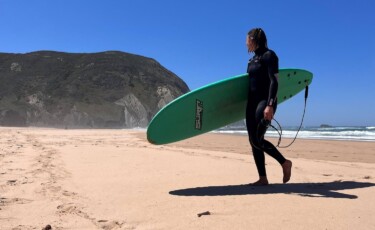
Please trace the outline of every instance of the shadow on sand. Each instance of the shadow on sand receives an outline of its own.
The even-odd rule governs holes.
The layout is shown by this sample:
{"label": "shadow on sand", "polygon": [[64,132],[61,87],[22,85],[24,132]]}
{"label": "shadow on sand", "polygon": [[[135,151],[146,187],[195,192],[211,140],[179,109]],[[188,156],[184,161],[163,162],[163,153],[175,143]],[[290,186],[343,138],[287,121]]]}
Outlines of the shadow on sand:
{"label": "shadow on sand", "polygon": [[267,186],[234,185],[201,187],[183,189],[171,191],[168,194],[180,196],[221,196],[244,195],[273,194],[294,194],[306,197],[340,198],[349,199],[357,199],[357,196],[338,192],[336,191],[364,188],[375,186],[374,183],[359,182],[351,181],[333,181],[335,182],[314,183],[274,184]]}

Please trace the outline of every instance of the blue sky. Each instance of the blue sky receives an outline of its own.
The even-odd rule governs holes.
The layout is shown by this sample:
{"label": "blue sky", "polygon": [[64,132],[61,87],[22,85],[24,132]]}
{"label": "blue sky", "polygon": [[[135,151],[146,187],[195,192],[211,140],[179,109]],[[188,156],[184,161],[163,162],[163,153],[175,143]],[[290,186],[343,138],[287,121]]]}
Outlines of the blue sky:
{"label": "blue sky", "polygon": [[[245,72],[249,57],[245,44],[246,33],[253,27],[262,27],[267,34],[269,47],[278,54],[281,68],[304,68],[314,73],[314,79],[310,88],[305,125],[319,125],[323,123],[334,125],[356,125],[375,126],[375,0],[342,1],[322,0],[309,1],[293,0],[278,1],[222,0],[211,1],[197,0],[182,1],[172,0],[102,0],[0,0],[0,52],[22,53],[40,50],[51,50],[69,52],[97,52],[109,50],[118,50],[154,58],[185,81],[192,90],[210,83]],[[276,118],[282,125],[299,125],[303,109],[303,93],[278,106]]]}

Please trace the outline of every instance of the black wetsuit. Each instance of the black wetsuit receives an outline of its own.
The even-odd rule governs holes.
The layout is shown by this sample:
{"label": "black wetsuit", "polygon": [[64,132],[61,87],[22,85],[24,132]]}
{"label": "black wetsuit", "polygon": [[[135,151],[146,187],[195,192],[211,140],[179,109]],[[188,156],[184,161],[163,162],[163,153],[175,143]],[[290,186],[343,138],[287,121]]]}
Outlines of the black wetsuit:
{"label": "black wetsuit", "polygon": [[286,160],[273,144],[263,138],[267,128],[264,124],[264,111],[267,105],[272,106],[276,113],[277,105],[277,95],[278,83],[277,79],[278,69],[278,58],[274,51],[265,48],[259,48],[255,50],[255,54],[249,61],[247,71],[249,75],[249,91],[246,112],[246,122],[248,134],[259,176],[266,176],[264,151],[275,159],[282,165]]}

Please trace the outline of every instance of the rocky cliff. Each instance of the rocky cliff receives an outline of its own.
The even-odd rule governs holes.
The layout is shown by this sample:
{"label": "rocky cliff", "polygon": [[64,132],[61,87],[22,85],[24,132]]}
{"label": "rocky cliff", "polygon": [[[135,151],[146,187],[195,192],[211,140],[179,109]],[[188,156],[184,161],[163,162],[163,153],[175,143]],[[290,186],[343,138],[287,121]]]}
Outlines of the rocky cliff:
{"label": "rocky cliff", "polygon": [[189,91],[188,87],[183,81],[170,71],[165,68],[153,59],[127,53],[114,51],[87,54],[79,53],[67,53],[48,51],[41,51],[23,54],[16,54],[0,53],[0,126],[29,126],[83,128],[123,128],[146,127],[151,119],[162,107],[175,98]]}

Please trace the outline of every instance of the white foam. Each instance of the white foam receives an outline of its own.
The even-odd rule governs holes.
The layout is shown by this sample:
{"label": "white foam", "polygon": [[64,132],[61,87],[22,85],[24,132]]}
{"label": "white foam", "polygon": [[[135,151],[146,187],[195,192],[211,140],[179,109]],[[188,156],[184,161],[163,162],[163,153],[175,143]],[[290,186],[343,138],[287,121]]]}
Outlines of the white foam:
{"label": "white foam", "polygon": [[[362,127],[339,127],[337,128],[331,128],[323,130],[319,128],[309,128],[312,130],[301,130],[298,134],[297,138],[309,139],[342,140],[350,140],[371,141],[375,141],[375,129],[370,129]],[[215,131],[216,133],[237,134],[243,135],[247,135],[247,130],[218,130],[220,131]],[[282,135],[283,138],[294,138],[297,131],[287,130],[283,130]],[[269,129],[265,136],[268,137],[272,137],[279,138],[279,134],[276,130]]]}

